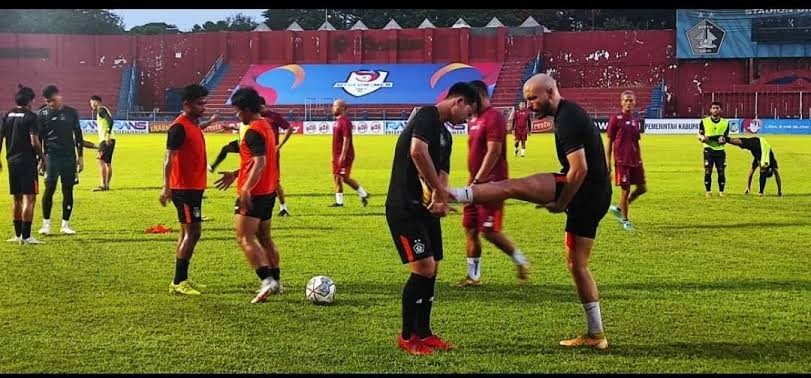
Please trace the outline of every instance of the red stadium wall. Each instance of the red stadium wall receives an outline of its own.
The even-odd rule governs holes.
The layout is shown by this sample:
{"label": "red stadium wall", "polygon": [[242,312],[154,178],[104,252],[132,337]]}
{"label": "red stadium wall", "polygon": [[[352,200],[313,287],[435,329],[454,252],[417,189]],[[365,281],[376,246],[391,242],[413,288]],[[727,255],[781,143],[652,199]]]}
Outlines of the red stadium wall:
{"label": "red stadium wall", "polygon": [[109,36],[27,34],[0,33],[0,48],[37,49],[37,57],[0,57],[2,93],[12,93],[16,84],[28,75],[47,76],[49,72],[84,72],[83,68],[117,70],[136,62],[139,69],[139,102],[144,108],[163,107],[166,90],[200,80],[221,53],[231,66],[243,67],[249,64],[366,63],[502,62],[512,59],[530,59],[540,50],[543,55],[543,69],[557,78],[562,88],[655,86],[664,79],[666,86],[665,116],[699,116],[706,111],[706,92],[734,85],[760,84],[789,71],[795,71],[805,78],[811,71],[811,58],[779,59],[675,60],[675,31],[636,31],[527,33],[526,29],[497,28],[421,29],[346,31],[314,31],[234,32],[141,36],[124,35]]}

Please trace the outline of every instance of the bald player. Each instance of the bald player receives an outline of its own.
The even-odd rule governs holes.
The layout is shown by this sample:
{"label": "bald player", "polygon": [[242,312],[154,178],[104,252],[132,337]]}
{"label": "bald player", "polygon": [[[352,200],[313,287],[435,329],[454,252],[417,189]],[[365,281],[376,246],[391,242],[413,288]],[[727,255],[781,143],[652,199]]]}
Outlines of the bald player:
{"label": "bald player", "polygon": [[333,104],[332,110],[336,120],[333,130],[332,155],[332,164],[336,202],[329,207],[343,207],[343,183],[345,183],[358,192],[363,206],[367,206],[369,195],[359,183],[351,177],[351,168],[355,157],[352,136],[352,123],[346,113],[347,104],[342,100],[337,98]]}
{"label": "bald player", "polygon": [[541,117],[554,116],[554,130],[558,159],[563,167],[560,174],[543,173],[521,178],[481,184],[461,188],[449,189],[452,199],[462,203],[491,203],[513,198],[542,205],[551,213],[566,212],[565,243],[567,264],[586,315],[588,330],[587,334],[572,339],[560,341],[560,345],[567,347],[590,346],[599,349],[607,349],[608,343],[603,331],[597,287],[588,268],[588,263],[599,223],[608,210],[612,193],[600,131],[583,109],[575,103],[564,99],[560,96],[555,80],[545,74],[538,74],[529,79],[523,86],[524,95],[532,110],[539,113]]}

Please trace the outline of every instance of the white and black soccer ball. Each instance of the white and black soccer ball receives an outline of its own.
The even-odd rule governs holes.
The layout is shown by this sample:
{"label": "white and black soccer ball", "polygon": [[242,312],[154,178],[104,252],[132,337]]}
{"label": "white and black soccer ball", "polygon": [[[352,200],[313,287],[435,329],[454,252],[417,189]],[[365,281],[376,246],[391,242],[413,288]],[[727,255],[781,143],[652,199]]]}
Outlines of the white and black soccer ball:
{"label": "white and black soccer ball", "polygon": [[336,287],[335,283],[327,276],[315,276],[309,280],[306,286],[305,291],[306,296],[309,301],[316,304],[323,305],[332,303],[335,297]]}

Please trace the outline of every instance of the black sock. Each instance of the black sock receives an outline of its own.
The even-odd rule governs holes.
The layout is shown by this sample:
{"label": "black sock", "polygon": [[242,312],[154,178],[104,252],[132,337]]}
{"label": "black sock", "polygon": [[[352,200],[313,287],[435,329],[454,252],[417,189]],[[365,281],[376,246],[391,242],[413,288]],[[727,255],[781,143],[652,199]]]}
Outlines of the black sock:
{"label": "black sock", "polygon": [[420,306],[416,303],[419,298],[419,293],[420,279],[425,278],[414,273],[411,273],[405,284],[402,295],[402,337],[407,340],[411,337],[412,331],[416,330],[416,322]]}
{"label": "black sock", "polygon": [[46,183],[46,187],[42,197],[43,219],[51,220],[51,214],[53,202],[53,198],[56,188],[56,181],[50,183]]}
{"label": "black sock", "polygon": [[25,221],[21,223],[21,238],[26,239],[30,238],[31,234],[32,222],[25,222]]}
{"label": "black sock", "polygon": [[704,183],[706,192],[710,192],[711,190],[711,174],[706,174],[705,172],[704,179]]}
{"label": "black sock", "polygon": [[178,258],[176,258],[176,264],[175,275],[173,283],[176,285],[183,281],[188,280],[188,269],[190,262],[189,260]]}
{"label": "black sock", "polygon": [[759,194],[763,194],[765,189],[766,181],[767,183],[767,178],[765,174],[764,173],[760,173],[759,180]]}
{"label": "black sock", "polygon": [[263,280],[267,278],[272,276],[272,271],[270,270],[272,269],[267,266],[263,266],[255,270],[256,273],[260,280]]}
{"label": "black sock", "polygon": [[73,185],[66,185],[62,184],[63,203],[62,201],[63,220],[68,221],[70,220],[71,212],[72,214],[74,200],[73,199]]}
{"label": "black sock", "polygon": [[13,221],[15,233],[15,236],[19,237],[22,233],[22,220],[18,220],[17,219],[13,220]]}
{"label": "black sock", "polygon": [[722,171],[718,173],[718,178],[719,192],[724,192],[725,184],[725,173],[722,169]]}
{"label": "black sock", "polygon": [[280,268],[278,267],[274,267],[276,268],[270,268],[270,275],[274,280],[279,281],[280,281]]}
{"label": "black sock", "polygon": [[425,279],[423,290],[424,296],[421,298],[423,299],[418,317],[418,324],[417,329],[419,338],[423,338],[433,335],[430,326],[430,320],[435,288],[436,276],[429,279]]}

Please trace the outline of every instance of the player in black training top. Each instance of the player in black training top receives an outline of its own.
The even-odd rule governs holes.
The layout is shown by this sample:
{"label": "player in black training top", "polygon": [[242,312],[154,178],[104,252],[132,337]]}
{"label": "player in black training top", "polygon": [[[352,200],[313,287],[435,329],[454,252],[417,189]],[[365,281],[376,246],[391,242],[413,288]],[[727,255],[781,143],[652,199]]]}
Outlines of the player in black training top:
{"label": "player in black training top", "polygon": [[753,156],[753,160],[748,174],[745,195],[750,192],[752,178],[755,171],[758,167],[760,171],[759,184],[759,196],[763,196],[767,179],[772,176],[775,176],[778,192],[777,196],[782,196],[782,184],[780,175],[778,171],[778,164],[775,158],[773,150],[768,142],[763,137],[747,137],[743,138],[730,138],[729,143],[750,151]]}
{"label": "player in black training top", "polygon": [[45,235],[50,234],[50,219],[57,179],[61,179],[63,199],[62,206],[62,222],[60,230],[64,234],[75,234],[74,230],[70,228],[69,222],[73,207],[73,188],[77,181],[77,174],[83,170],[83,151],[84,143],[78,113],[74,108],[64,105],[57,86],[49,85],[42,90],[47,106],[41,109],[38,114],[41,123],[40,136],[46,156],[45,190],[42,201],[43,215],[43,225],[39,233]]}
{"label": "player in black training top", "polygon": [[409,264],[412,273],[406,283],[402,295],[402,332],[396,336],[398,346],[410,354],[421,355],[431,354],[435,350],[446,350],[453,347],[433,334],[430,327],[430,319],[438,264],[443,255],[442,234],[439,218],[447,215],[450,210],[447,191],[451,156],[452,138],[444,123],[461,124],[469,117],[477,107],[478,95],[467,83],[456,83],[449,89],[447,97],[435,105],[420,108],[401,133],[396,144],[386,207],[386,218],[396,248],[403,264]]}
{"label": "player in black training top", "polygon": [[599,303],[599,293],[587,266],[599,223],[608,210],[612,193],[600,131],[585,111],[576,103],[563,99],[559,94],[555,80],[545,74],[537,74],[524,83],[524,95],[532,110],[539,113],[541,117],[554,116],[555,140],[558,158],[563,168],[560,174],[537,174],[523,178],[476,185],[450,190],[452,197],[459,202],[489,203],[513,198],[540,204],[554,214],[566,211],[565,243],[568,266],[587,317],[588,333],[573,339],[560,341],[561,346],[572,347],[587,345],[599,349],[606,349],[608,344],[603,331]]}
{"label": "player in black training top", "polygon": [[13,197],[13,222],[16,236],[6,241],[11,242],[29,244],[42,244],[31,236],[31,227],[38,188],[38,161],[40,171],[43,171],[44,158],[39,138],[40,123],[38,117],[31,109],[35,95],[31,88],[20,86],[15,98],[16,106],[4,116],[0,125],[0,151],[2,147],[2,141],[5,140],[8,165],[10,193]]}

